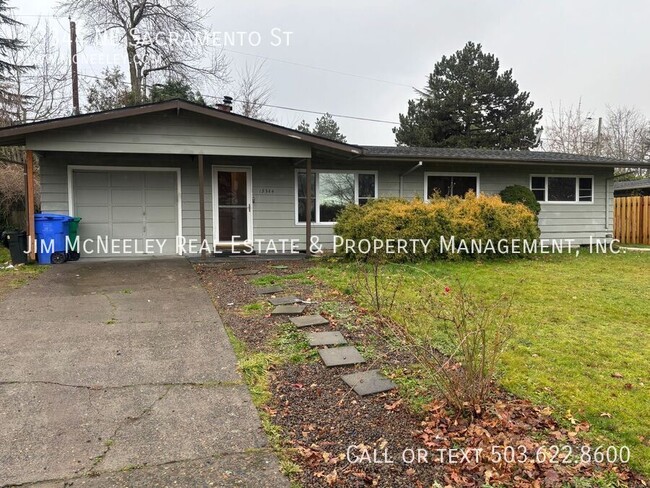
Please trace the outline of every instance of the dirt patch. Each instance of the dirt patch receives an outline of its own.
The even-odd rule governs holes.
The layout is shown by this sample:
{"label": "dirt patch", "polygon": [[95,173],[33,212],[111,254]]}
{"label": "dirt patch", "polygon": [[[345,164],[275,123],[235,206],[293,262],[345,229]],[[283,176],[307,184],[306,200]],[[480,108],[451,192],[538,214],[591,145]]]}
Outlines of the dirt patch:
{"label": "dirt patch", "polygon": [[[280,284],[284,291],[277,296],[292,295],[314,302],[305,313],[319,313],[330,320],[330,325],[309,328],[310,331],[338,330],[362,352],[368,363],[356,367],[326,368],[308,348],[298,362],[287,361],[270,367],[269,388],[271,396],[262,409],[279,428],[290,459],[301,468],[292,471],[292,478],[305,486],[465,487],[486,486],[550,487],[555,486],[645,486],[641,480],[622,467],[586,460],[581,451],[586,444],[579,435],[590,427],[583,423],[562,428],[553,419],[551,411],[499,392],[485,407],[481,417],[471,422],[450,412],[441,402],[419,394],[410,359],[395,342],[383,335],[375,317],[352,299],[320,283],[311,272],[312,263],[307,261],[265,262],[247,262],[247,267],[261,271],[256,275],[240,276],[241,269],[229,270],[227,264],[213,267],[195,266],[202,282],[212,297],[226,325],[246,348],[246,354],[277,352],[279,332],[288,327],[288,317],[271,316],[267,296],[258,296],[255,286]],[[362,398],[350,391],[340,378],[343,374],[372,368],[383,369],[402,385],[400,390]],[[422,411],[414,410],[413,396],[421,398],[426,405]],[[589,446],[592,457],[597,446]],[[565,456],[570,448],[573,456]]]}

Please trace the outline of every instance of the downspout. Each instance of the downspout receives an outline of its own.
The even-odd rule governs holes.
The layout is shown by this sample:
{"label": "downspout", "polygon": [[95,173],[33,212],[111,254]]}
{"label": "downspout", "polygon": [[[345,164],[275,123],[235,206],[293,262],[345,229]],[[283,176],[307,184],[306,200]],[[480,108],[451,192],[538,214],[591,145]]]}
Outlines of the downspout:
{"label": "downspout", "polygon": [[399,176],[399,197],[402,198],[403,196],[403,177],[411,173],[422,166],[423,165],[423,161],[419,161],[417,164]]}

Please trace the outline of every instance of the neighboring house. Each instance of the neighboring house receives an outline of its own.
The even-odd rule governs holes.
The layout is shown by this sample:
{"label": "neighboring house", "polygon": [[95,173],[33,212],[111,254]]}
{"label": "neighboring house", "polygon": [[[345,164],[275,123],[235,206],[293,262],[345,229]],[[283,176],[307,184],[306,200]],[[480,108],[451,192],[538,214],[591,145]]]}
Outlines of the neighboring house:
{"label": "neighboring house", "polygon": [[[313,235],[326,244],[331,242],[336,212],[350,202],[362,203],[377,197],[425,198],[436,190],[444,195],[463,195],[469,190],[491,195],[514,183],[530,187],[542,203],[539,222],[543,238],[570,238],[586,244],[590,238],[611,238],[613,223],[613,179],[615,167],[649,167],[644,163],[589,156],[540,152],[429,148],[357,146],[330,140],[227,112],[229,107],[211,108],[175,100],[0,129],[0,145],[23,145],[38,155],[40,167],[42,211],[81,216],[80,234],[82,238],[109,237],[123,239],[157,238],[171,240],[161,253],[171,255],[177,251],[173,241],[178,234],[190,239],[200,239],[204,228],[207,239],[229,245],[234,241],[299,239],[301,250]],[[312,174],[311,223],[307,224],[307,171]]]}
{"label": "neighboring house", "polygon": [[650,178],[645,178],[645,179],[622,181],[618,181],[614,183],[614,197],[637,196],[650,196]]}

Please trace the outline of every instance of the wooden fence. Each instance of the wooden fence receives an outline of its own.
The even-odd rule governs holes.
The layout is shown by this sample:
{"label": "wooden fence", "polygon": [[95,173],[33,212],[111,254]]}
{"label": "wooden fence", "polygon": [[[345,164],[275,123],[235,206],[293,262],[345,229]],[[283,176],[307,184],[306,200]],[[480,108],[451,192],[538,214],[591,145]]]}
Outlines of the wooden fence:
{"label": "wooden fence", "polygon": [[631,244],[643,244],[650,245],[650,196],[639,196],[635,197],[619,197],[615,198],[614,213],[614,237],[622,243]]}

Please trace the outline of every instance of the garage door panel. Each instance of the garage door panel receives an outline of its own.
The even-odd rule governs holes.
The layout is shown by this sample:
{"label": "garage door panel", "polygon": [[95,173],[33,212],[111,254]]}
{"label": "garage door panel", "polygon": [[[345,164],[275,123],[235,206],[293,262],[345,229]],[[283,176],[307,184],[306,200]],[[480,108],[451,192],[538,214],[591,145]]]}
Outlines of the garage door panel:
{"label": "garage door panel", "polygon": [[118,239],[129,239],[142,237],[144,231],[142,223],[112,223],[112,233],[111,237]]}
{"label": "garage door panel", "polygon": [[135,205],[142,206],[144,202],[144,198],[141,188],[140,190],[134,189],[111,189],[111,201],[113,206],[128,206]]}
{"label": "garage door panel", "polygon": [[99,207],[78,207],[78,211],[76,212],[76,216],[81,218],[84,224],[96,223],[107,224],[109,223],[109,209],[107,206]]}
{"label": "garage door panel", "polygon": [[87,205],[93,206],[102,205],[107,205],[109,201],[109,193],[108,189],[96,188],[80,188],[75,191],[74,200],[76,205],[84,206]]}
{"label": "garage door panel", "polygon": [[[73,189],[76,215],[82,218],[79,229],[80,237],[96,239],[98,235],[103,239],[126,240],[131,243],[137,242],[142,250],[145,239],[167,240],[162,254],[172,255],[176,253],[175,240],[178,230],[178,215],[176,173],[168,171],[116,171],[80,172],[74,171],[73,176]],[[108,257],[114,256],[109,252]],[[94,256],[103,255],[99,253]]]}
{"label": "garage door panel", "polygon": [[84,224],[79,226],[79,234],[81,239],[91,239],[95,240],[99,236],[104,239],[108,236],[110,236],[110,226],[108,223],[104,224],[97,223],[93,223],[82,221]]}
{"label": "garage door panel", "polygon": [[104,188],[108,187],[109,180],[109,176],[108,172],[92,171],[88,172],[78,171],[74,171],[74,179],[76,188],[87,188],[94,187]]}
{"label": "garage door panel", "polygon": [[115,223],[143,223],[143,208],[140,206],[113,206],[111,210],[112,222]]}
{"label": "garage door panel", "polygon": [[176,188],[176,172],[166,171],[168,172],[147,172],[145,175],[145,188],[149,189],[153,189],[160,188],[167,190],[166,191],[170,188]]}
{"label": "garage door panel", "polygon": [[128,171],[116,171],[110,173],[111,187],[116,188],[132,188],[140,190],[142,189],[144,182],[144,172]]}

